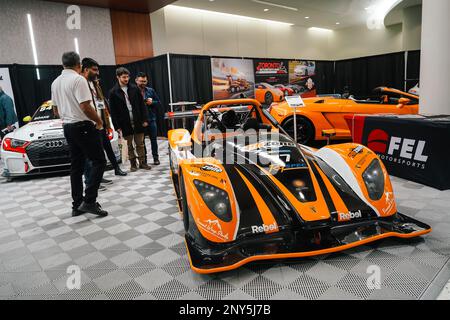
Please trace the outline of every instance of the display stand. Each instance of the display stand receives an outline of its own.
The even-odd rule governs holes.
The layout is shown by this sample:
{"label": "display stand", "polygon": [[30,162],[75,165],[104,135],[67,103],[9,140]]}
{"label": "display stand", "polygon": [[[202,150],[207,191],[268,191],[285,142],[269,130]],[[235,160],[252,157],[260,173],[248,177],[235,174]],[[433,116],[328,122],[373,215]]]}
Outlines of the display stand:
{"label": "display stand", "polygon": [[[171,103],[169,104],[171,108],[171,112],[174,112],[179,111],[184,112],[186,111],[186,107],[189,106],[197,105],[197,102],[178,102],[176,103]],[[174,129],[175,127],[175,121],[173,118],[171,121],[171,128]],[[182,119],[183,127],[184,128],[186,128],[186,119]]]}

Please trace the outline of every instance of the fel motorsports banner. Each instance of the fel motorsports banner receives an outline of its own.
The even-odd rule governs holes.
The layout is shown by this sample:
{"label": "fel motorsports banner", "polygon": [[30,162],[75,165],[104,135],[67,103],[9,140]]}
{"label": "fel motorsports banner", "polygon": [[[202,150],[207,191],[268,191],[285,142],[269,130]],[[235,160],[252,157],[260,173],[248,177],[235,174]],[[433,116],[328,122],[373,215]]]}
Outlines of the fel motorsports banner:
{"label": "fel motorsports banner", "polygon": [[354,141],[367,146],[381,158],[390,174],[442,190],[450,190],[450,171],[448,167],[450,160],[447,141],[450,134],[450,116],[356,116],[354,122]]}

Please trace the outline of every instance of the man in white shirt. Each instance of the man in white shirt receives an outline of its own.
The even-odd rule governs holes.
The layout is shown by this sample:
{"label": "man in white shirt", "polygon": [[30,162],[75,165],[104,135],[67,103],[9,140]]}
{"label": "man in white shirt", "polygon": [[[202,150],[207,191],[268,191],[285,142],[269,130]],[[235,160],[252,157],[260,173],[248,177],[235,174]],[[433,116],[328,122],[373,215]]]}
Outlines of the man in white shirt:
{"label": "man in white shirt", "polygon": [[[80,56],[74,52],[68,52],[63,54],[62,59],[64,69],[61,75],[53,82],[51,90],[52,94],[52,100],[58,108],[58,113],[63,122],[64,134],[70,148],[71,162],[71,184],[73,203],[73,207],[72,216],[78,216],[85,213],[89,213],[104,217],[108,215],[96,201],[98,195],[98,191],[106,165],[106,161],[103,149],[99,130],[103,129],[103,122],[94,109],[91,104],[92,96],[86,79],[80,75],[81,69],[81,63]],[[89,160],[92,164],[90,184],[86,186],[85,195],[83,198],[83,176],[86,160]]]}

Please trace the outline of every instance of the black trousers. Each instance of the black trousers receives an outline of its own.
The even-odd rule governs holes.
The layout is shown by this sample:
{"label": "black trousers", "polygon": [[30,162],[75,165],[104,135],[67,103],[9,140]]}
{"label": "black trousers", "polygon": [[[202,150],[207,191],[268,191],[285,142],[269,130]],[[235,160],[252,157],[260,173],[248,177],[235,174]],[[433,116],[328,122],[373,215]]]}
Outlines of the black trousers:
{"label": "black trousers", "polygon": [[[114,153],[111,143],[105,129],[104,129],[100,131],[99,130],[102,143],[103,147],[107,157],[111,164],[114,170],[115,170],[119,169],[119,164]],[[85,178],[85,184],[88,185],[92,182],[90,178],[91,176],[92,164],[90,161],[86,161],[86,165],[84,174]]]}
{"label": "black trousers", "polygon": [[102,141],[103,148],[111,164],[114,169],[117,169],[119,165],[115,155],[110,141],[106,130],[104,129],[100,131],[99,130]]}
{"label": "black trousers", "polygon": [[[71,162],[71,184],[73,203],[73,209],[78,208],[83,201],[87,203],[95,203],[98,195],[98,191],[106,165],[106,161],[103,149],[102,141],[100,133],[90,121],[64,125],[64,134],[70,148]],[[85,197],[83,197],[83,174],[85,170],[86,161],[90,161],[92,165],[90,176],[90,183],[86,186]]]}

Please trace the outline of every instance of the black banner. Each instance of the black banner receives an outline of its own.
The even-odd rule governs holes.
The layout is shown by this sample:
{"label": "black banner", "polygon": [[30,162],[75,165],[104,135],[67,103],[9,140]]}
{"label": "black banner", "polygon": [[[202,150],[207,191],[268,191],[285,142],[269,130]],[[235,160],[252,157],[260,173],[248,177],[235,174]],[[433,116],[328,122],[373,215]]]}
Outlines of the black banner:
{"label": "black banner", "polygon": [[430,117],[414,116],[378,116],[374,117],[366,117],[361,142],[375,152],[381,158],[390,174],[396,176],[442,190],[450,189],[450,171],[448,167],[450,163],[450,116],[434,116]]}

